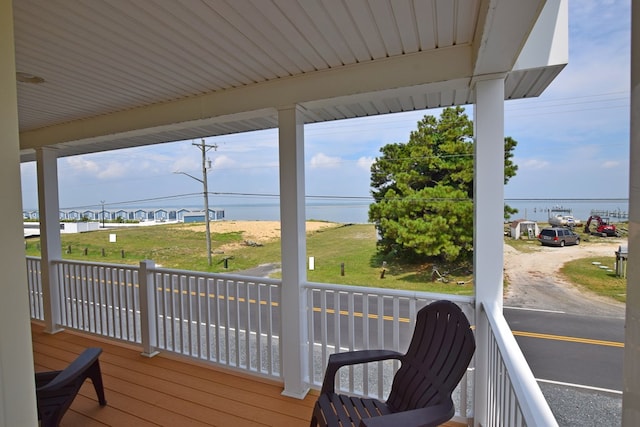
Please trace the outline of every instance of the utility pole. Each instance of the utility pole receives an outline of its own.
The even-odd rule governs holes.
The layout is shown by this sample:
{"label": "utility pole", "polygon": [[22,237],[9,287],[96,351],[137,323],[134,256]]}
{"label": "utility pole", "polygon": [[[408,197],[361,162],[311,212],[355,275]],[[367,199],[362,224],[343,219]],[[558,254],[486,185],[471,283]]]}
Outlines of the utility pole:
{"label": "utility pole", "polygon": [[105,211],[104,207],[105,201],[103,200],[101,200],[102,210],[101,214],[102,218],[102,227],[104,230],[105,226]]}
{"label": "utility pole", "polygon": [[182,174],[202,183],[203,185],[204,207],[204,214],[206,235],[207,247],[207,253],[208,265],[212,266],[211,243],[211,239],[209,215],[208,190],[207,173],[207,164],[206,153],[212,149],[217,150],[218,146],[216,144],[208,146],[203,138],[200,143],[191,143],[202,151],[202,179],[197,178],[187,173],[179,171],[173,172],[177,174]]}

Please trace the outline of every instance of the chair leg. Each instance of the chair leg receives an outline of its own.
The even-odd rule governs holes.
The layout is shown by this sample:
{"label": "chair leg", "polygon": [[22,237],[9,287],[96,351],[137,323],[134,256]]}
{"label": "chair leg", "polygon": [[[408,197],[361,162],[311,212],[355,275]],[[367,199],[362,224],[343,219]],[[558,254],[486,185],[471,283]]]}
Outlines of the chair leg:
{"label": "chair leg", "polygon": [[100,361],[96,360],[89,369],[86,375],[91,379],[97,395],[100,406],[105,406],[107,403],[105,397],[103,383],[99,362]]}
{"label": "chair leg", "polygon": [[319,423],[317,411],[318,411],[318,407],[317,402],[314,406],[314,407],[310,423],[310,427],[319,427],[320,424]]}

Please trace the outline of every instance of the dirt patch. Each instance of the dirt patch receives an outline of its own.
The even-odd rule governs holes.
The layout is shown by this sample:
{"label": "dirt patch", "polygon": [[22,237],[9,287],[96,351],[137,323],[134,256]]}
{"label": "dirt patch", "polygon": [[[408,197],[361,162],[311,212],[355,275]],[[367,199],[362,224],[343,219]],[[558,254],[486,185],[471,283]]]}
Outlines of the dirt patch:
{"label": "dirt patch", "polygon": [[552,310],[581,314],[587,313],[604,316],[624,317],[625,304],[607,298],[601,297],[591,292],[566,281],[560,274],[561,267],[567,262],[575,259],[604,256],[610,256],[612,267],[614,260],[614,253],[620,246],[626,244],[626,239],[612,239],[606,243],[584,244],[560,248],[540,246],[535,242],[531,252],[521,252],[509,245],[504,244],[504,265],[505,275],[509,283],[505,296],[504,302],[505,306]]}
{"label": "dirt patch", "polygon": [[[240,220],[238,221],[216,221],[210,223],[210,229],[212,233],[226,233],[237,232],[241,233],[244,243],[230,244],[217,248],[223,251],[232,249],[247,244],[261,245],[280,238],[281,232],[281,223],[278,221],[246,221]],[[329,222],[317,221],[306,221],[306,230],[307,234],[321,230],[340,226],[341,224]],[[190,228],[191,230],[201,232],[205,231],[205,224]]]}

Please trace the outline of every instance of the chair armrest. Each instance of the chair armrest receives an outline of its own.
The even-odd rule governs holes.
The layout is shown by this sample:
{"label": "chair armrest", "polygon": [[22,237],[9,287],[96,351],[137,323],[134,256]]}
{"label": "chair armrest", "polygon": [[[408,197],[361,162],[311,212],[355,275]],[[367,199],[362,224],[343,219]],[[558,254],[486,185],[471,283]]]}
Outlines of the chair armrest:
{"label": "chair armrest", "polygon": [[[52,380],[45,385],[38,387],[38,391],[44,392],[62,387],[75,380],[81,374],[94,364],[103,350],[99,348],[88,348],[82,353],[66,368],[58,373]],[[39,374],[36,374],[36,379],[37,378]],[[39,379],[43,379],[42,375]]]}
{"label": "chair armrest", "polygon": [[36,384],[36,388],[39,388],[47,384],[63,371],[46,371],[44,372],[36,372],[35,375]]}
{"label": "chair armrest", "polygon": [[399,426],[408,427],[435,427],[440,425],[451,419],[455,413],[455,409],[452,401],[449,398],[448,401],[438,405],[406,411],[375,417],[363,419],[361,421],[359,427],[395,427]]}
{"label": "chair armrest", "polygon": [[393,359],[401,360],[404,355],[398,352],[390,350],[361,350],[357,351],[336,353],[330,355],[322,386],[321,393],[333,393],[335,390],[335,376],[337,372],[341,367],[351,365]]}

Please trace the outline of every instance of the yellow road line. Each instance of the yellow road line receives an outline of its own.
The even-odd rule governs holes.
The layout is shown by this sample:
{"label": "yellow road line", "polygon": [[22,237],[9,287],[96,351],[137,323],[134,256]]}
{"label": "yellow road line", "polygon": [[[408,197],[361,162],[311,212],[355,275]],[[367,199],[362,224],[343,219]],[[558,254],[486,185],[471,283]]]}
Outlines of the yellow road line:
{"label": "yellow road line", "polygon": [[620,342],[601,340],[574,337],[530,332],[517,331],[513,331],[513,336],[518,336],[542,339],[572,342],[604,346],[624,348],[624,343]]}
{"label": "yellow road line", "polygon": [[[612,341],[591,339],[531,332],[517,331],[512,331],[513,335],[517,336],[542,339],[570,342],[613,347],[624,348],[624,343]],[[206,294],[201,292],[197,293],[193,291],[165,288],[158,288],[158,290],[170,293],[182,293],[184,296],[188,294],[193,296],[198,295],[202,297],[208,296],[210,298],[226,299],[224,295]],[[338,315],[347,316],[351,313],[345,310],[340,310]],[[410,319],[401,317],[397,320],[402,323],[409,323]],[[368,314],[368,319],[377,319],[380,317],[376,314]],[[395,319],[391,316],[382,316],[383,320],[388,321],[392,321]],[[334,309],[325,309],[326,313],[331,314],[337,313]],[[357,312],[352,316],[362,318],[365,314]],[[314,307],[313,312],[321,312],[322,308]],[[233,296],[228,296],[228,301],[234,301],[237,299]],[[246,298],[237,298],[238,302],[246,302]],[[267,301],[260,300],[260,305],[267,305]],[[257,301],[254,299],[249,299],[249,303],[255,304]],[[276,302],[271,302],[271,305],[276,307],[280,304]],[[127,286],[132,286],[128,282]]]}
{"label": "yellow road line", "polygon": [[[158,288],[157,291],[163,291],[167,293],[170,293],[194,296],[198,295],[200,297],[208,297],[213,299],[217,298],[221,300],[227,299],[230,301],[247,302],[246,298],[241,297],[239,298],[232,296],[225,297],[224,295],[217,295],[210,293],[207,294],[202,292],[198,293],[194,291],[190,291],[184,290],[165,288]],[[275,307],[279,306],[279,302],[271,302],[271,306]],[[254,304],[258,301],[254,299],[248,299],[249,303]],[[258,302],[261,305],[267,305],[267,301],[262,300]]]}
{"label": "yellow road line", "polygon": [[[376,314],[368,314],[368,319],[377,319],[380,317]],[[409,318],[398,318],[399,322],[404,323],[409,323]],[[391,316],[383,316],[383,320],[389,321],[393,321],[395,319]],[[351,314],[345,310],[340,310],[339,313],[341,315],[347,316]],[[364,313],[355,312],[357,313],[353,313],[353,316],[362,318]],[[333,309],[325,309],[326,313],[334,314],[337,312]],[[322,312],[321,308],[315,306],[313,309],[314,312]]]}

